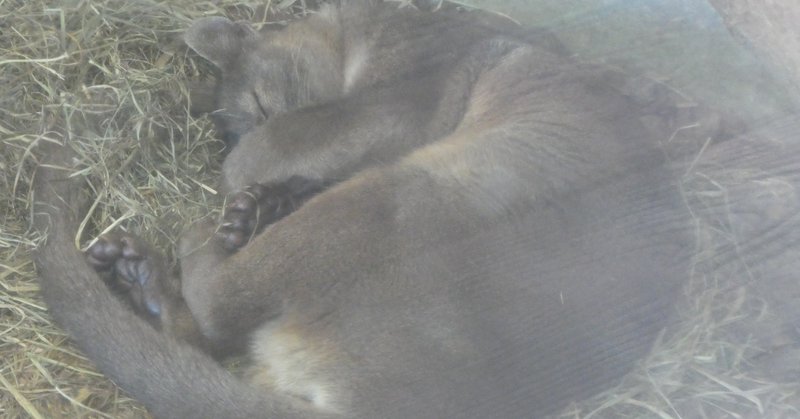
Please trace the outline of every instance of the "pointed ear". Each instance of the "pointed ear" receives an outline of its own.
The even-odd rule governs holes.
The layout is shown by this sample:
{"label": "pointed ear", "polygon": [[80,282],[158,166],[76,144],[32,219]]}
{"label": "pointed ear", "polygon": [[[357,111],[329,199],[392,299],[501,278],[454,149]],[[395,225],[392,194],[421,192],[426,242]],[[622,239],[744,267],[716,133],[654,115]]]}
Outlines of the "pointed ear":
{"label": "pointed ear", "polygon": [[188,46],[201,56],[209,60],[219,68],[223,67],[232,62],[241,49],[241,45],[244,39],[251,36],[255,36],[256,32],[247,25],[236,23],[224,17],[209,17],[195,21],[184,34],[184,39]]}

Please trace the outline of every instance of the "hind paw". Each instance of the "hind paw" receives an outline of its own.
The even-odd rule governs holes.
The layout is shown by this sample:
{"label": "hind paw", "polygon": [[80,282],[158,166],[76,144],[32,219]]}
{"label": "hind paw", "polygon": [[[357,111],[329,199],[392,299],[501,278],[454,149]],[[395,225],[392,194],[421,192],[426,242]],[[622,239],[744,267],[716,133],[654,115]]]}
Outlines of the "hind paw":
{"label": "hind paw", "polygon": [[114,288],[127,296],[137,312],[154,319],[160,318],[162,307],[161,289],[160,282],[164,274],[162,262],[160,256],[155,253],[141,240],[131,235],[123,234],[109,234],[102,237],[86,251],[86,257],[89,264],[99,271],[110,272],[110,285]]}

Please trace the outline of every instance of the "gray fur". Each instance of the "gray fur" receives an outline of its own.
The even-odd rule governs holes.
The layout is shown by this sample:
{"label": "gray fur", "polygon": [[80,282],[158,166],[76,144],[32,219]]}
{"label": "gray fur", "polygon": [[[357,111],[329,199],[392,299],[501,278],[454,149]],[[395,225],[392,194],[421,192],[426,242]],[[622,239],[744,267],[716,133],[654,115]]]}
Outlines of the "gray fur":
{"label": "gray fur", "polygon": [[[504,25],[483,25],[480,17],[451,12],[426,13],[373,2],[345,2],[277,33],[231,32],[233,25],[217,18],[199,21],[186,33],[187,44],[221,68],[216,117],[220,130],[232,132],[239,140],[225,160],[223,185],[231,192],[253,183],[283,182],[293,175],[338,182],[231,255],[208,239],[214,226],[197,226],[182,240],[182,296],[166,298],[161,335],[123,308],[85,264],[67,239],[76,225],[74,213],[44,206],[38,226],[50,225],[49,240],[36,257],[46,297],[55,316],[104,372],[162,417],[270,417],[437,418],[441,417],[500,418],[538,417],[617,382],[647,350],[668,317],[678,289],[686,277],[692,250],[688,216],[653,134],[640,125],[638,108],[617,91],[609,71],[569,59],[548,37],[526,39]],[[197,350],[180,341],[199,335],[204,347],[249,345],[254,359],[250,387],[236,380]],[[57,182],[57,173],[44,169],[38,199],[57,207],[77,204],[75,181]]]}

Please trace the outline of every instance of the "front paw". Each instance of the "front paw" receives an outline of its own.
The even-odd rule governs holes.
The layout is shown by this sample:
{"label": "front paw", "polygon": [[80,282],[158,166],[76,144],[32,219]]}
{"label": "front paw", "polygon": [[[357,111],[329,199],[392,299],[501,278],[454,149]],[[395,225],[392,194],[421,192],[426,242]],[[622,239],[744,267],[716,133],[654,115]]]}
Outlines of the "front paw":
{"label": "front paw", "polygon": [[87,262],[99,271],[110,273],[110,285],[115,289],[126,295],[136,311],[152,321],[159,320],[162,312],[162,299],[161,283],[165,274],[161,257],[150,249],[144,242],[134,236],[126,234],[109,234],[99,238],[86,252]]}
{"label": "front paw", "polygon": [[223,221],[217,233],[223,247],[230,251],[235,251],[247,244],[253,236],[268,225],[277,221],[293,212],[314,195],[324,189],[326,183],[295,176],[282,183],[270,184],[254,184],[232,195],[223,215]]}

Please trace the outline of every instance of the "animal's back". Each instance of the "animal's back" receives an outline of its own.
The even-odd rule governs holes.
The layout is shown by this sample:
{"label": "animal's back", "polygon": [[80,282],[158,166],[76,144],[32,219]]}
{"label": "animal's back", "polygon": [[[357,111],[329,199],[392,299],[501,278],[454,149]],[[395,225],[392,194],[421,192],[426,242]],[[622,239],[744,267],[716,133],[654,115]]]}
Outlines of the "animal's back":
{"label": "animal's back", "polygon": [[[616,382],[645,354],[670,315],[674,298],[684,278],[691,249],[677,194],[665,180],[666,172],[654,174],[642,169],[599,184],[593,191],[562,198],[541,205],[535,213],[516,215],[490,225],[468,228],[456,221],[439,219],[433,224],[393,218],[391,229],[383,230],[392,240],[355,241],[340,229],[326,236],[327,245],[348,249],[340,269],[320,274],[312,265],[307,273],[327,283],[325,294],[297,300],[300,307],[320,306],[318,299],[328,300],[321,307],[336,307],[308,320],[316,334],[333,342],[347,357],[339,360],[352,371],[344,387],[352,397],[355,417],[537,417]],[[316,209],[329,212],[333,207],[320,204]],[[379,199],[380,190],[366,190]],[[342,202],[357,205],[341,194]]]}

